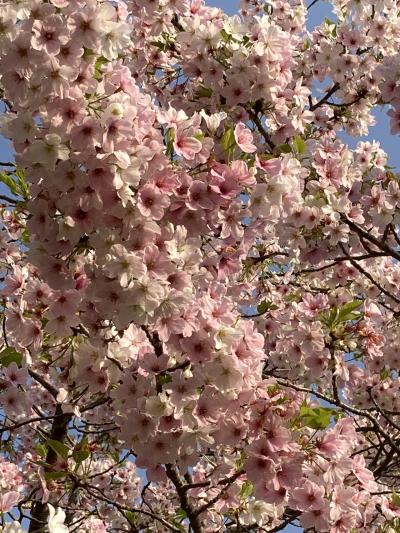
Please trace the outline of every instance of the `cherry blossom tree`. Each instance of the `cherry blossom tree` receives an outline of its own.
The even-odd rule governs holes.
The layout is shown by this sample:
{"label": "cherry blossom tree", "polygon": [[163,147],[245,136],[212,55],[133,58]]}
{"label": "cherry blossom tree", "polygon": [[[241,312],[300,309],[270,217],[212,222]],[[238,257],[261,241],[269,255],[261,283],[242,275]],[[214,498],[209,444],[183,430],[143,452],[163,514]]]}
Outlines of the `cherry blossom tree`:
{"label": "cherry blossom tree", "polygon": [[2,346],[0,352],[0,529],[3,533],[276,532],[293,523],[310,532],[400,532],[400,233],[400,181],[379,142],[359,142],[353,150],[344,143],[342,133],[357,137],[367,134],[377,105],[387,110],[393,135],[400,132],[400,0],[331,0],[334,17],[311,30],[306,26],[309,10],[302,0],[242,0],[240,12],[232,17],[200,0],[3,0],[0,6],[0,90],[5,109],[1,116],[0,131],[13,145],[16,161],[0,163],[2,184],[0,241]]}

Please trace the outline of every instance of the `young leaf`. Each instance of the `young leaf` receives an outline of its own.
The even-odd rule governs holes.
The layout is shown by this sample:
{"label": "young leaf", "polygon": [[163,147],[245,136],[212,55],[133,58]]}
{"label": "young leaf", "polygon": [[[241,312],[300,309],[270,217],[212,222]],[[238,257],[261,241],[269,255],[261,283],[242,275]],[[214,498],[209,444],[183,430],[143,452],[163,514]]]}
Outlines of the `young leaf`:
{"label": "young leaf", "polygon": [[362,301],[354,300],[356,301],[349,302],[343,305],[339,310],[338,316],[338,320],[339,322],[343,322],[348,320],[352,320],[360,315],[353,313],[354,310],[358,308],[362,305]]}
{"label": "young leaf", "polygon": [[231,35],[229,35],[223,28],[220,33],[222,37],[225,42],[229,42],[230,38],[231,40]]}
{"label": "young leaf", "polygon": [[46,441],[49,447],[59,456],[66,460],[68,459],[69,451],[70,451],[68,447],[63,443],[59,441],[51,439],[47,439]]}
{"label": "young leaf", "polygon": [[330,408],[320,407],[311,408],[307,406],[302,406],[300,410],[300,416],[305,426],[309,427],[313,429],[324,429],[328,427],[330,423],[331,416],[335,413],[335,410]]}
{"label": "young leaf", "polygon": [[167,156],[171,156],[173,152],[173,143],[175,139],[175,131],[173,128],[169,128],[166,133],[166,154]]}
{"label": "young leaf", "polygon": [[185,510],[181,508],[179,508],[176,513],[175,518],[177,520],[183,520],[187,518],[187,514]]}
{"label": "young leaf", "polygon": [[29,195],[29,189],[27,183],[26,184],[25,171],[21,168],[17,168],[15,172],[16,177],[17,177],[19,193],[25,200],[28,199]]}
{"label": "young leaf", "polygon": [[277,146],[276,146],[275,150],[279,153],[277,154],[284,153],[291,153],[292,151],[292,149],[290,145],[286,143],[285,144],[281,144]]}
{"label": "young leaf", "polygon": [[74,460],[77,464],[79,464],[86,460],[90,455],[90,451],[88,450],[74,450],[72,456]]}
{"label": "young leaf", "polygon": [[246,499],[252,495],[254,489],[253,485],[250,481],[246,480],[243,484],[241,488],[239,493],[239,497],[243,499]]}
{"label": "young leaf", "polygon": [[124,513],[126,518],[130,524],[131,524],[135,525],[137,522],[137,513],[136,513],[129,511],[125,511]]}
{"label": "young leaf", "polygon": [[46,447],[42,444],[38,444],[35,446],[34,447],[35,450],[44,460],[47,454],[47,450]]}
{"label": "young leaf", "polygon": [[95,63],[94,73],[94,77],[98,82],[102,77],[103,76],[102,67],[103,65],[109,62],[105,57],[101,56],[99,57],[98,57]]}
{"label": "young leaf", "polygon": [[400,496],[397,492],[393,490],[392,493],[392,502],[396,507],[400,507]]}
{"label": "young leaf", "polygon": [[22,354],[18,352],[13,348],[9,347],[6,348],[0,352],[0,366],[7,367],[12,363],[14,362],[19,366],[21,365],[22,359]]}
{"label": "young leaf", "polygon": [[49,471],[45,472],[44,476],[46,480],[53,480],[65,478],[66,474],[68,474],[64,471],[47,472]]}
{"label": "young leaf", "polygon": [[266,300],[264,300],[260,302],[257,307],[257,311],[259,314],[263,314],[268,311],[268,310],[270,306],[270,302]]}
{"label": "young leaf", "polygon": [[195,96],[197,98],[207,98],[211,97],[213,93],[212,89],[202,86],[196,91]]}
{"label": "young leaf", "polygon": [[229,155],[230,157],[233,153],[236,145],[233,128],[230,126],[228,127],[227,127],[221,139],[221,145],[224,151],[226,151]]}
{"label": "young leaf", "polygon": [[299,136],[295,136],[293,140],[293,143],[298,154],[299,153],[301,155],[305,153],[307,150],[307,145],[305,141]]}
{"label": "young leaf", "polygon": [[3,172],[1,173],[0,174],[0,181],[6,185],[10,191],[14,196],[19,196],[18,184],[17,183],[10,175],[4,172]]}

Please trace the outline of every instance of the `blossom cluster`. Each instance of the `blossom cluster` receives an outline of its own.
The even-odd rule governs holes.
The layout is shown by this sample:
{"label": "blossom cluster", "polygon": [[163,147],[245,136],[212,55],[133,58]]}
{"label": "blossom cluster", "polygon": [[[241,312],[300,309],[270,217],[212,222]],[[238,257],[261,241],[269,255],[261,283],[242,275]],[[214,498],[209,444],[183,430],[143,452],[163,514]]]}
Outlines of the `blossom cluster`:
{"label": "blossom cluster", "polygon": [[[10,196],[1,195],[0,259],[3,282],[0,289],[4,343],[0,356],[0,437],[6,442],[0,468],[0,512],[14,521],[3,528],[8,533],[19,531],[26,511],[32,519],[30,531],[65,533],[70,526],[81,533],[124,531],[277,531],[290,522],[320,532],[384,531],[400,518],[400,497],[396,494],[400,405],[398,395],[400,293],[399,236],[400,180],[389,168],[387,155],[378,142],[359,142],[353,151],[339,138],[341,129],[352,135],[367,134],[375,104],[391,104],[392,132],[398,133],[397,65],[400,30],[395,0],[377,0],[366,5],[350,0],[333,1],[337,22],[326,21],[309,33],[305,28],[307,12],[302,0],[243,1],[240,16],[231,17],[199,0],[167,0],[112,2],[97,0],[24,0],[0,5],[0,86],[6,109],[1,118],[1,133],[13,142],[16,162],[2,165],[1,181],[10,188]],[[326,85],[321,97],[316,96],[314,80]]]}

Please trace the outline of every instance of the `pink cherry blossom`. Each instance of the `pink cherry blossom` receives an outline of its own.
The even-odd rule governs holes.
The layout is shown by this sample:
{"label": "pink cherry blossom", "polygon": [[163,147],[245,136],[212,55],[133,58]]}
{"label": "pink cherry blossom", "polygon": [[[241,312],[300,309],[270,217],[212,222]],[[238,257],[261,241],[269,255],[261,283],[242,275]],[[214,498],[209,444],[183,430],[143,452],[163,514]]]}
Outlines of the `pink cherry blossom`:
{"label": "pink cherry blossom", "polygon": [[377,105],[388,115],[392,133],[399,132],[400,27],[397,2],[330,1],[333,15],[313,28],[313,5],[285,0],[243,0],[235,17],[200,0],[105,2],[98,0],[36,0],[6,3],[0,11],[0,89],[4,103],[0,131],[14,151],[1,165],[0,224],[1,311],[0,378],[0,507],[5,533],[20,533],[41,524],[55,532],[104,533],[114,531],[277,531],[291,524],[314,532],[394,531],[400,516],[398,480],[400,407],[399,350],[400,281],[399,176],[379,140],[364,140],[382,120]]}
{"label": "pink cherry blossom", "polygon": [[238,123],[235,128],[234,134],[236,142],[240,149],[246,153],[251,153],[256,152],[257,148],[253,143],[252,145],[253,137],[251,131],[242,123]]}

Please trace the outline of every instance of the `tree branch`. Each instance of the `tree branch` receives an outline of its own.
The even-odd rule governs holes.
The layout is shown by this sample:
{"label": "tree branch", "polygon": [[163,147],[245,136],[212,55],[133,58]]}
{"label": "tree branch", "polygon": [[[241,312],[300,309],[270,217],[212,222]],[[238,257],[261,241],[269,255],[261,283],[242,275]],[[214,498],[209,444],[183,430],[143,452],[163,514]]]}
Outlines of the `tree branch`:
{"label": "tree branch", "polygon": [[257,128],[263,137],[267,144],[271,151],[275,148],[275,145],[271,139],[270,135],[269,134],[264,127],[260,119],[257,114],[251,109],[245,108],[253,122],[256,124]]}
{"label": "tree branch", "polygon": [[[54,416],[54,420],[51,428],[50,439],[62,442],[65,440],[68,430],[68,425],[73,415],[69,414],[63,413],[61,404],[57,404]],[[31,520],[29,528],[29,533],[32,533],[42,531],[44,523],[46,524],[48,516],[48,509],[47,504],[40,501],[33,502],[31,513]],[[57,453],[51,448],[49,448],[45,460],[46,463],[51,466],[55,464],[57,460]]]}
{"label": "tree branch", "polygon": [[170,463],[165,465],[167,475],[168,477],[174,485],[176,489],[182,509],[185,511],[191,527],[194,533],[203,533],[203,528],[199,516],[199,511],[194,510],[188,499],[187,491],[184,489],[184,485],[178,473],[174,467]]}
{"label": "tree branch", "polygon": [[339,83],[336,82],[332,87],[325,95],[322,99],[315,103],[310,105],[310,110],[313,111],[315,110],[327,102],[329,99],[340,87]]}
{"label": "tree branch", "polygon": [[310,389],[277,379],[279,385],[312,395],[316,396],[316,397],[343,409],[348,412],[366,418],[372,423],[376,430],[396,452],[400,457],[400,448],[390,435],[385,430],[371,413],[365,410],[355,408],[343,403],[339,398],[335,399]]}
{"label": "tree branch", "polygon": [[400,261],[400,253],[393,249],[385,243],[382,242],[371,234],[361,228],[345,216],[343,216],[343,219],[347,225],[361,237],[366,240],[370,242],[376,246],[383,251],[384,251],[390,256]]}

